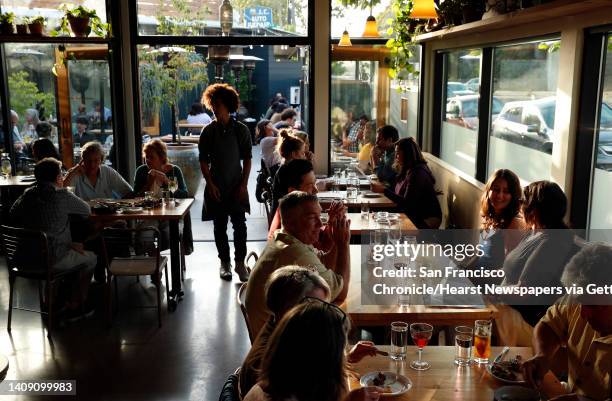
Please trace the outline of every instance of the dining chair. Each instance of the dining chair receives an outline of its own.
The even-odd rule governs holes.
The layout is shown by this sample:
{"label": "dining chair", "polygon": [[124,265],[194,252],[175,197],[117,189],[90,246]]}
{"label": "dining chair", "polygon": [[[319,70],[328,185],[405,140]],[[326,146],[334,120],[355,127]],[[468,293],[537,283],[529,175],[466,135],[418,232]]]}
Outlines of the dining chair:
{"label": "dining chair", "polygon": [[271,191],[265,191],[262,193],[262,197],[264,201],[263,204],[264,206],[267,219],[268,227],[269,228],[273,218],[274,217],[271,212],[272,208],[272,195]]}
{"label": "dining chair", "polygon": [[105,228],[103,232],[104,255],[107,272],[107,317],[109,325],[112,321],[112,311],[111,282],[114,281],[115,291],[115,303],[118,308],[118,293],[117,276],[145,276],[150,275],[156,288],[158,317],[158,326],[162,327],[161,306],[161,275],[165,273],[166,302],[168,306],[169,291],[167,265],[168,265],[168,257],[160,254],[160,234],[158,229],[153,227],[141,227],[137,228]]}
{"label": "dining chair", "polygon": [[[79,265],[67,270],[53,270],[49,250],[48,239],[43,231],[12,227],[3,224],[0,228],[0,244],[6,257],[9,273],[9,302],[7,326],[7,331],[11,332],[12,310],[17,309],[41,314],[42,319],[47,314],[47,335],[50,336],[52,331],[54,312],[53,298],[54,290],[61,279],[80,270],[83,265]],[[18,277],[26,279],[38,281],[38,287],[40,310],[35,310],[13,306],[15,281]],[[47,284],[44,298],[43,296],[43,284]]]}
{"label": "dining chair", "polygon": [[244,282],[240,287],[237,293],[236,299],[242,313],[245,322],[249,337],[250,343],[253,344],[255,337],[250,324],[246,307],[244,301],[246,293],[247,283],[248,282]]}

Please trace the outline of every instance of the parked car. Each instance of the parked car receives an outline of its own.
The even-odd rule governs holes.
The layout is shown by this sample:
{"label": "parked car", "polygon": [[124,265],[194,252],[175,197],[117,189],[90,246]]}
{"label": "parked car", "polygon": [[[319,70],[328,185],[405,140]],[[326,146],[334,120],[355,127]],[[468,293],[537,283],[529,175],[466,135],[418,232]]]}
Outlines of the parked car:
{"label": "parked car", "polygon": [[474,92],[470,91],[465,84],[464,84],[460,82],[449,81],[448,83],[447,81],[447,99],[456,96],[463,95],[474,94]]}
{"label": "parked car", "polygon": [[480,78],[476,77],[478,78],[473,78],[467,81],[465,84],[468,90],[470,90],[474,92],[479,92],[480,88]]}
{"label": "parked car", "polygon": [[556,107],[556,97],[541,98],[543,99],[524,101],[515,101],[506,103],[503,107],[498,117],[493,121],[491,132],[493,136],[515,143],[551,154],[553,145],[555,111]]}
{"label": "parked car", "polygon": [[607,103],[602,103],[600,115],[599,133],[597,147],[597,156],[596,167],[602,169],[609,171],[612,171],[612,109]]}
{"label": "parked car", "polygon": [[[446,107],[446,121],[450,123],[456,124],[466,128],[476,130],[478,126],[478,108],[479,94],[473,94],[471,95],[455,96],[455,97],[448,99]],[[503,102],[493,96],[492,107],[492,121],[496,119],[503,107]]]}

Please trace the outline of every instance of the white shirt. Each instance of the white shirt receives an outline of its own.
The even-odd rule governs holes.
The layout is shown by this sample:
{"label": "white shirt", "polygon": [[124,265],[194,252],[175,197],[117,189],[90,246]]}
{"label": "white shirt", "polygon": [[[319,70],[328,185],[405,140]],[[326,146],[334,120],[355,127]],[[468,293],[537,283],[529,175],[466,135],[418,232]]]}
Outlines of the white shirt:
{"label": "white shirt", "polygon": [[260,142],[262,157],[267,168],[271,168],[273,166],[281,163],[282,159],[276,150],[277,141],[277,137],[264,137]]}
{"label": "white shirt", "polygon": [[188,124],[201,124],[205,125],[209,124],[212,120],[210,116],[206,113],[200,113],[202,114],[194,115],[188,115],[186,120]]}

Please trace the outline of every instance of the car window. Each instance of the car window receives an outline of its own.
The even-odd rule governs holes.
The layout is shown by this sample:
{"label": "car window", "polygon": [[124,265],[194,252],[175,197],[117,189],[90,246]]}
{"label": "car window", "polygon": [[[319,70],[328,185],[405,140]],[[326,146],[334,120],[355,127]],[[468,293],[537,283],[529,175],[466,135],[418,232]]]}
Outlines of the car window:
{"label": "car window", "polygon": [[503,114],[502,118],[509,121],[513,122],[520,123],[521,119],[522,109],[522,107],[512,107],[514,108],[510,108]]}
{"label": "car window", "polygon": [[478,105],[476,99],[471,100],[463,101],[463,117],[477,117],[478,107]]}
{"label": "car window", "polygon": [[554,129],[555,112],[556,108],[554,102],[553,104],[541,107],[540,110],[543,118],[548,128],[553,129]]}
{"label": "car window", "polygon": [[492,114],[499,114],[501,111],[503,107],[503,103],[500,101],[494,98],[493,100],[492,109]]}
{"label": "car window", "polygon": [[600,116],[600,129],[611,129],[612,127],[612,109],[608,104],[604,103],[602,103],[601,111]]}

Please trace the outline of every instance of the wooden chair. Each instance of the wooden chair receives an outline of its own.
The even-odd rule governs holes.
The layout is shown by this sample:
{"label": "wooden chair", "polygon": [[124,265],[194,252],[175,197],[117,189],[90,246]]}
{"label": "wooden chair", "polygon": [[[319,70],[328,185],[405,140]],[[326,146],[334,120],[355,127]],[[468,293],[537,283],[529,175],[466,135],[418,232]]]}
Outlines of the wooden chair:
{"label": "wooden chair", "polygon": [[264,200],[264,205],[268,224],[268,228],[269,228],[274,216],[273,216],[271,212],[272,208],[272,193],[267,191],[266,191],[262,193],[262,197]]}
{"label": "wooden chair", "polygon": [[248,315],[244,301],[247,285],[249,283],[243,283],[238,290],[236,299],[244,318],[249,337],[251,343],[252,345],[255,339],[255,336],[250,325]]}
{"label": "wooden chair", "polygon": [[[51,263],[47,235],[42,231],[11,227],[3,225],[0,229],[0,244],[6,257],[9,273],[9,284],[10,288],[8,318],[7,323],[7,331],[11,332],[12,310],[16,309],[39,313],[47,316],[47,335],[50,336],[52,331],[54,306],[53,301],[54,288],[61,279],[80,270],[82,264],[68,270],[54,270]],[[13,307],[14,295],[14,285],[17,277],[38,281],[40,311],[17,307]],[[46,293],[43,299],[43,283],[46,283]]]}
{"label": "wooden chair", "polygon": [[158,326],[162,327],[161,306],[161,276],[165,271],[166,300],[167,306],[169,295],[168,274],[167,270],[168,258],[160,254],[160,233],[155,227],[129,228],[107,228],[103,230],[104,251],[107,273],[107,315],[109,326],[112,320],[111,280],[115,283],[115,303],[118,304],[118,295],[117,276],[145,276],[150,275],[156,287],[157,298]]}

